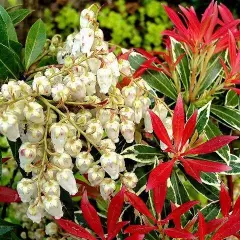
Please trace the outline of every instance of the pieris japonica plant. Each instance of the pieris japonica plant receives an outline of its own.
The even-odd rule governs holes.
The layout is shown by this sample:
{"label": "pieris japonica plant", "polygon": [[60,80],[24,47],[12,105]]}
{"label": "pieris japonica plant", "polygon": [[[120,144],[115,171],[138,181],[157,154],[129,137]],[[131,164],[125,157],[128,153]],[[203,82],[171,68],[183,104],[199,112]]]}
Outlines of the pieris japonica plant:
{"label": "pieris japonica plant", "polygon": [[[0,9],[0,28],[2,36],[0,40],[0,77],[2,81],[0,99],[0,131],[8,140],[12,155],[11,159],[2,158],[2,163],[14,159],[18,165],[14,173],[21,172],[21,177],[16,184],[16,190],[10,186],[0,186],[0,201],[4,203],[1,216],[6,217],[7,204],[12,203],[24,206],[25,213],[20,236],[25,239],[129,239],[210,239],[219,240],[240,235],[240,200],[234,197],[234,180],[240,173],[240,165],[238,136],[240,131],[239,78],[240,74],[238,45],[240,20],[234,18],[226,6],[212,1],[200,19],[192,8],[180,7],[181,16],[169,7],[163,6],[174,26],[172,30],[164,31],[166,52],[147,52],[142,49],[125,49],[107,42],[97,20],[99,5],[92,5],[80,13],[80,29],[63,40],[59,34],[48,40],[44,24],[40,19],[30,28],[24,48],[18,41],[14,26],[30,12]],[[0,236],[16,239],[19,230],[9,223],[1,220],[8,230],[0,230]],[[14,185],[15,174],[9,185]]]}

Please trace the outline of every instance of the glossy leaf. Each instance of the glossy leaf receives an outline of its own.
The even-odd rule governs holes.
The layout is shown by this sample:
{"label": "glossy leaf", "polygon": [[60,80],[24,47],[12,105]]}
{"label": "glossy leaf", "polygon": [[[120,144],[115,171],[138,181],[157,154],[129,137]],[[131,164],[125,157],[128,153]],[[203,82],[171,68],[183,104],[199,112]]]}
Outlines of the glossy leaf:
{"label": "glossy leaf", "polygon": [[32,27],[31,27],[27,36],[25,47],[25,67],[28,71],[28,69],[34,62],[41,53],[42,53],[44,45],[46,41],[46,31],[45,26],[41,19],[40,19],[34,23]]}
{"label": "glossy leaf", "polygon": [[205,220],[203,215],[199,210],[198,213],[198,218],[199,216],[198,223],[198,232],[199,240],[205,240],[206,229]]}
{"label": "glossy leaf", "polygon": [[222,225],[227,221],[227,218],[221,218],[219,219],[214,219],[206,223],[206,234],[209,234],[215,231]]}
{"label": "glossy leaf", "polygon": [[225,100],[225,106],[234,108],[238,105],[239,99],[239,97],[237,93],[232,90],[229,90],[226,95]]}
{"label": "glossy leaf", "polygon": [[4,186],[0,186],[0,202],[5,203],[20,202],[21,200],[16,190],[14,190],[10,188]]}
{"label": "glossy leaf", "polygon": [[229,215],[229,214],[231,207],[231,199],[229,195],[228,191],[223,183],[222,185],[221,183],[220,197],[220,201],[221,211],[224,217],[230,216]]}
{"label": "glossy leaf", "polygon": [[125,239],[126,240],[143,240],[145,236],[144,234],[134,234],[130,236]]}
{"label": "glossy leaf", "polygon": [[9,15],[11,18],[13,24],[16,25],[26,18],[28,15],[32,13],[32,11],[28,9],[16,9],[18,10],[11,11],[9,14]]}
{"label": "glossy leaf", "polygon": [[118,222],[115,226],[112,232],[111,230],[111,233],[108,233],[108,237],[107,240],[111,240],[115,238],[122,228],[130,222],[126,221],[121,221],[123,222]]}
{"label": "glossy leaf", "polygon": [[82,198],[81,203],[81,208],[83,215],[84,218],[92,230],[102,239],[104,239],[104,234],[101,222],[96,210],[95,209],[88,201],[87,192],[85,191]]}
{"label": "glossy leaf", "polygon": [[169,237],[183,239],[181,238],[186,239],[195,239],[195,236],[186,230],[182,229],[172,228],[166,228],[168,229],[164,229],[164,233],[169,236]]}
{"label": "glossy leaf", "polygon": [[137,210],[142,214],[151,219],[155,221],[156,221],[156,220],[150,212],[146,205],[141,198],[136,195],[136,194],[129,192],[125,192],[125,194],[127,197],[129,203]]}
{"label": "glossy leaf", "polygon": [[164,203],[166,197],[167,191],[167,183],[160,185],[154,188],[153,189],[153,198],[155,210],[158,215],[161,214]]}
{"label": "glossy leaf", "polygon": [[198,110],[198,115],[197,119],[196,128],[198,132],[198,134],[201,134],[202,132],[205,128],[209,120],[210,112],[211,102],[208,102],[208,103],[199,109]]}
{"label": "glossy leaf", "polygon": [[219,215],[220,211],[220,206],[219,201],[214,201],[216,202],[211,202],[204,207],[205,208],[200,209],[200,210],[204,217],[206,222],[208,222],[214,219]]}
{"label": "glossy leaf", "polygon": [[60,227],[68,233],[76,237],[83,238],[89,240],[96,240],[96,238],[91,235],[86,229],[81,226],[69,220],[63,219],[57,219],[59,220],[55,220]]}
{"label": "glossy leaf", "polygon": [[159,229],[155,226],[139,225],[131,225],[127,227],[124,231],[124,233],[128,233],[132,234],[136,233],[141,234],[146,234],[154,230]]}
{"label": "glossy leaf", "polygon": [[158,186],[166,183],[168,178],[170,177],[174,164],[174,160],[172,160],[167,162],[161,163],[157,166],[157,167],[152,170],[149,176],[146,189],[147,191],[152,189]]}

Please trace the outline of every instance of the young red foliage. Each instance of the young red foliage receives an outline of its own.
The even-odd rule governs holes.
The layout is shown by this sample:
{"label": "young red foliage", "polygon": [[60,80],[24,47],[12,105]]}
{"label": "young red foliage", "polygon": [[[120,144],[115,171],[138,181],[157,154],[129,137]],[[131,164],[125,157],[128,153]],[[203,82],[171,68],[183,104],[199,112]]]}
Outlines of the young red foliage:
{"label": "young red foliage", "polygon": [[125,239],[126,240],[143,240],[145,236],[144,234],[134,234],[130,236]]}
{"label": "young red foliage", "polygon": [[21,202],[21,200],[16,190],[3,186],[0,186],[0,202],[4,203]]}
{"label": "young red foliage", "polygon": [[221,211],[224,217],[228,217],[229,215],[230,209],[231,211],[231,206],[232,204],[231,199],[229,195],[229,193],[224,184],[221,184],[220,197],[220,201]]}
{"label": "young red foliage", "polygon": [[131,225],[127,227],[124,232],[125,233],[136,234],[134,233],[142,234],[146,234],[154,230],[159,229],[155,226],[139,225]]}
{"label": "young red foliage", "polygon": [[198,213],[198,231],[197,233],[199,234],[197,234],[199,238],[199,240],[205,240],[206,230],[206,225],[205,220],[203,215],[199,210]]}
{"label": "young red foliage", "polygon": [[121,221],[123,222],[118,222],[115,226],[113,230],[114,231],[112,231],[109,233],[108,234],[107,240],[111,240],[115,238],[116,236],[120,231],[123,227],[129,223],[129,221]]}
{"label": "young red foliage", "polygon": [[164,203],[166,197],[167,191],[167,183],[165,182],[164,184],[160,185],[153,189],[153,199],[156,212],[158,215],[161,214]]}
{"label": "young red foliage", "polygon": [[172,228],[168,228],[163,230],[165,234],[169,236],[169,237],[181,239],[195,239],[195,236],[191,233],[184,229]]}

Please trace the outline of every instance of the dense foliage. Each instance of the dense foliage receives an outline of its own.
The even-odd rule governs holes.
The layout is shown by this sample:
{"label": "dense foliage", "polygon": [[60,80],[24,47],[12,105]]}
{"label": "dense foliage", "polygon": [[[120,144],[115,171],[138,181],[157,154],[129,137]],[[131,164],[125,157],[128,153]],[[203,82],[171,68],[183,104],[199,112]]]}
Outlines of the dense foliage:
{"label": "dense foliage", "polygon": [[[1,152],[1,169],[8,169],[8,177],[0,187],[1,216],[0,223],[0,236],[4,239],[109,239],[207,239],[220,240],[230,237],[240,237],[240,198],[234,198],[232,177],[240,175],[239,160],[240,103],[239,99],[240,53],[238,46],[240,20],[235,18],[225,5],[211,2],[199,20],[193,8],[180,7],[181,16],[169,7],[163,7],[175,28],[163,31],[166,41],[166,51],[152,53],[136,47],[129,50],[107,42],[97,20],[101,16],[99,6],[94,4],[80,13],[80,30],[68,35],[65,42],[59,34],[47,40],[46,27],[42,20],[37,20],[30,29],[24,47],[18,41],[15,26],[32,12],[26,9],[5,9],[0,6],[0,75],[1,83],[0,110],[0,132],[4,137]],[[148,4],[146,14],[153,16],[158,5]],[[7,151],[9,145],[12,154]]]}

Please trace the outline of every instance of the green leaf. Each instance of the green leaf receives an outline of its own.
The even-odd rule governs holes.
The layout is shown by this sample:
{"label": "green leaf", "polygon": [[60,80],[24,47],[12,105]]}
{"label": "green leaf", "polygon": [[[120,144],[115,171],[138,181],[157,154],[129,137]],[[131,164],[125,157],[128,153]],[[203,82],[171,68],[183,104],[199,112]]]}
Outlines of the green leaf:
{"label": "green leaf", "polygon": [[160,149],[149,146],[148,145],[136,144],[125,149],[121,154],[122,155],[126,158],[133,160],[137,162],[148,164],[150,163],[154,163],[155,161],[156,160],[164,157],[164,156],[160,151]]}
{"label": "green leaf", "polygon": [[37,58],[42,52],[46,41],[46,31],[45,26],[41,19],[37,20],[30,29],[26,40],[25,51],[25,66],[27,70],[34,62]]}
{"label": "green leaf", "polygon": [[230,157],[230,161],[229,166],[232,167],[232,170],[230,171],[228,171],[221,174],[228,175],[239,175],[240,173],[240,157],[237,156],[233,154],[231,154]]}
{"label": "green leaf", "polygon": [[226,95],[225,102],[225,106],[235,108],[237,106],[238,106],[239,101],[239,97],[237,93],[235,91],[231,90],[229,90]]}
{"label": "green leaf", "polygon": [[240,120],[239,122],[240,116],[240,111],[238,110],[227,107],[215,105],[212,105],[211,108],[211,113],[212,113],[214,117],[216,117],[224,124],[231,127],[232,129],[236,129],[236,130],[240,131]]}
{"label": "green leaf", "polygon": [[0,15],[3,20],[5,23],[7,27],[8,36],[9,40],[12,40],[17,42],[18,41],[16,32],[14,26],[10,17],[6,10],[0,5]]}
{"label": "green leaf", "polygon": [[19,58],[21,57],[22,48],[22,44],[21,43],[10,40],[9,43],[10,44],[10,48],[16,53]]}
{"label": "green leaf", "polygon": [[204,216],[206,222],[210,222],[208,221],[215,219],[219,214],[220,210],[220,206],[219,201],[215,201],[210,203],[200,210]]}
{"label": "green leaf", "polygon": [[1,35],[0,39],[0,43],[1,43],[6,46],[9,46],[9,40],[8,35],[7,26],[4,20],[0,14],[0,37]]}
{"label": "green leaf", "polygon": [[[215,125],[212,121],[209,121],[205,128],[205,134],[209,140],[217,136],[222,135],[222,133],[218,127],[219,126]],[[230,160],[230,149],[228,145],[226,145],[215,152],[222,158],[220,159],[222,159],[228,164]]]}
{"label": "green leaf", "polygon": [[196,128],[199,134],[203,131],[207,124],[209,119],[210,113],[211,102],[208,102],[207,104],[202,107],[203,108],[198,109],[198,117],[197,119]]}
{"label": "green leaf", "polygon": [[211,185],[218,187],[220,187],[220,181],[217,174],[213,173],[211,173],[201,172],[201,176],[202,182],[206,184]]}
{"label": "green leaf", "polygon": [[20,60],[16,53],[13,50],[6,46],[1,43],[0,44],[0,50],[1,48],[0,55],[0,79],[4,80],[11,77],[17,79],[18,79],[19,74],[21,71],[21,65]]}
{"label": "green leaf", "polygon": [[[174,100],[176,100],[177,96],[177,92],[175,87],[172,82],[172,80],[167,77],[164,73],[150,70],[146,70],[146,71],[142,76],[143,79],[154,89],[165,95]],[[131,66],[134,70],[138,69],[141,64],[146,60],[143,56],[137,53],[136,53],[129,55],[129,59]]]}
{"label": "green leaf", "polygon": [[185,90],[188,90],[189,88],[189,83],[190,71],[189,67],[190,65],[189,60],[184,50],[182,44],[175,40],[176,39],[171,38],[172,54],[175,62],[178,58],[178,57],[182,55],[183,54],[185,54],[185,55],[176,67],[178,74],[180,79],[183,84]]}
{"label": "green leaf", "polygon": [[17,228],[18,226],[8,222],[4,221],[5,220],[0,219],[0,236],[1,236]]}
{"label": "green leaf", "polygon": [[18,9],[14,11],[11,11],[9,14],[9,15],[11,19],[13,24],[16,25],[26,18],[28,15],[32,13],[32,11],[28,9]]}

